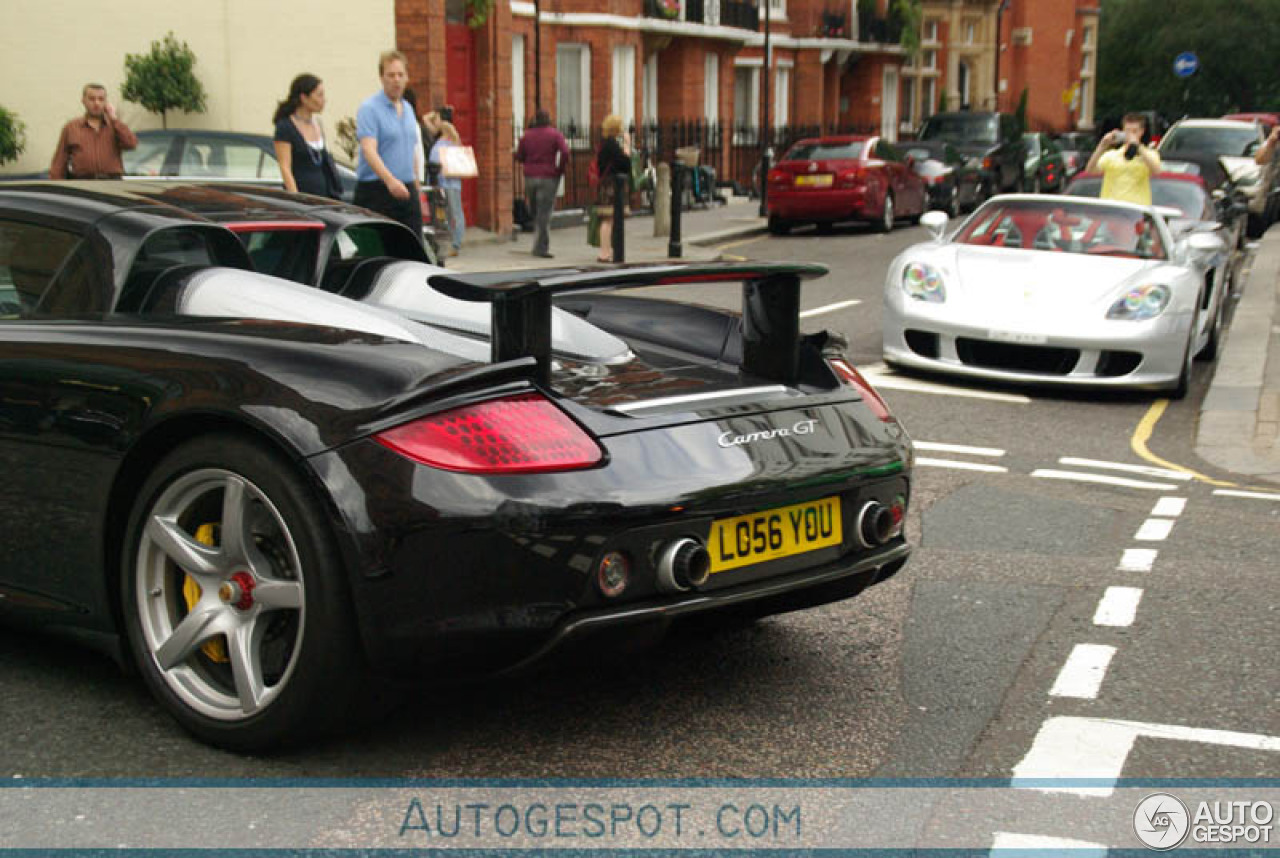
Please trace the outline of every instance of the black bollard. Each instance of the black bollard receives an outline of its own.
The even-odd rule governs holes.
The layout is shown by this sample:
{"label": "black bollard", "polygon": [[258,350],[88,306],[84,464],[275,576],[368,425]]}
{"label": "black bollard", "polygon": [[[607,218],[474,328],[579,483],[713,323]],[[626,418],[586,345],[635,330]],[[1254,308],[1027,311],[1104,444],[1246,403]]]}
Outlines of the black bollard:
{"label": "black bollard", "polygon": [[617,263],[625,263],[625,214],[629,191],[630,175],[616,172],[613,177],[614,187],[613,219],[611,240],[612,244],[612,262]]}
{"label": "black bollard", "polygon": [[682,258],[681,225],[682,180],[683,172],[683,166],[673,162],[671,169],[670,186],[671,190],[670,201],[670,225],[668,254],[670,258]]}

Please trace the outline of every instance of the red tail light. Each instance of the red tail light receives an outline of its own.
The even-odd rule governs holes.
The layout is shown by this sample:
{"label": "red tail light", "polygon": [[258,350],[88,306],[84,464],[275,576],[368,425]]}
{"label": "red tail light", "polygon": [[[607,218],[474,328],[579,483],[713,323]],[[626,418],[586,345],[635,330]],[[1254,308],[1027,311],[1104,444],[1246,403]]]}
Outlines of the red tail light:
{"label": "red tail light", "polygon": [[574,470],[593,466],[603,459],[602,449],[585,431],[541,394],[524,394],[468,405],[431,415],[380,433],[374,439],[403,456],[430,466],[453,471],[482,474],[508,474]]}
{"label": "red tail light", "polygon": [[864,401],[880,421],[890,422],[894,419],[886,403],[875,390],[855,368],[843,358],[835,358],[828,361],[842,382],[858,390]]}
{"label": "red tail light", "polygon": [[790,184],[791,175],[787,172],[779,169],[771,169],[768,174],[768,181],[772,184]]}
{"label": "red tail light", "polygon": [[837,186],[845,188],[853,187],[863,183],[865,176],[863,170],[858,168],[842,171],[837,174],[836,181]]}
{"label": "red tail light", "polygon": [[995,169],[996,165],[995,161],[992,157],[988,156],[983,159],[982,165],[983,169],[989,171]]}

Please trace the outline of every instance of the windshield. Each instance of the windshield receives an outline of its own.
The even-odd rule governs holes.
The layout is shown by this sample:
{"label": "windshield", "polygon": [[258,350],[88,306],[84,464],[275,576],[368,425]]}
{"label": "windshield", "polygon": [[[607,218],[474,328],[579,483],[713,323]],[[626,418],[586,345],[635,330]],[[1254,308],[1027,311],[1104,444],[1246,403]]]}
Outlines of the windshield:
{"label": "windshield", "polygon": [[823,160],[855,160],[861,157],[866,143],[862,141],[835,143],[799,143],[794,146],[784,155],[783,160],[791,161],[800,160],[812,161]]}
{"label": "windshield", "polygon": [[1119,206],[1073,205],[1067,200],[1054,201],[1007,201],[988,204],[973,215],[954,239],[957,243],[992,247],[1061,252],[1098,256],[1116,256],[1146,259],[1166,259],[1157,226],[1151,216],[1141,211]]}
{"label": "windshield", "polygon": [[1185,152],[1204,152],[1222,156],[1244,156],[1251,153],[1246,151],[1251,144],[1258,142],[1259,138],[1258,131],[1253,127],[1179,127],[1170,132],[1162,141],[1160,147],[1161,156]]}
{"label": "windshield", "polygon": [[948,115],[932,117],[925,121],[919,136],[921,140],[942,140],[965,143],[996,143],[998,139],[998,119],[993,116],[966,116]]}
{"label": "windshield", "polygon": [[[1193,219],[1204,219],[1208,204],[1205,192],[1197,185],[1191,182],[1159,178],[1151,180],[1152,205],[1176,208],[1186,217]],[[1066,193],[1070,195],[1096,198],[1100,196],[1101,177],[1090,176],[1074,180],[1068,187]]]}

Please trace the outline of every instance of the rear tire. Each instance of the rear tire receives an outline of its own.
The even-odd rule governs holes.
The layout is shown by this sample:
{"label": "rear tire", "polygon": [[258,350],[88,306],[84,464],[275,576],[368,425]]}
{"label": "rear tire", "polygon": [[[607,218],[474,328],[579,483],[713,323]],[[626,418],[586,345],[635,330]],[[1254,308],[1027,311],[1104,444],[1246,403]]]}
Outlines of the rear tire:
{"label": "rear tire", "polygon": [[784,236],[790,233],[790,224],[776,216],[771,216],[768,221],[768,228],[770,233],[774,235]]}
{"label": "rear tire", "polygon": [[359,647],[338,547],[311,491],[291,463],[264,446],[236,435],[209,435],[180,446],[162,460],[140,490],[125,533],[121,577],[125,626],[132,655],[150,691],[184,728],[207,743],[238,752],[261,752],[299,743],[345,726],[366,682],[367,669]]}
{"label": "rear tire", "polygon": [[876,223],[876,228],[878,232],[885,233],[891,232],[894,227],[896,217],[894,203],[894,199],[892,193],[886,193],[883,209],[882,216]]}

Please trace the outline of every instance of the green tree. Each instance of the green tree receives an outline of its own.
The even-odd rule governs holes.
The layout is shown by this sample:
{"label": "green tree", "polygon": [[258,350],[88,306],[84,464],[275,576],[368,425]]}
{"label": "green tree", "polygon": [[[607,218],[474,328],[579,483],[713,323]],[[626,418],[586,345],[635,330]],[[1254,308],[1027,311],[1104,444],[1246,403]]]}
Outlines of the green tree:
{"label": "green tree", "polygon": [[891,0],[889,11],[889,18],[893,25],[901,25],[900,43],[905,50],[908,56],[913,57],[918,53],[921,41],[921,29],[923,18],[920,0]]}
{"label": "green tree", "polygon": [[0,106],[0,164],[16,160],[25,148],[25,124],[19,119],[15,113]]}
{"label": "green tree", "polygon": [[206,97],[204,89],[194,72],[196,57],[185,42],[179,43],[171,31],[162,42],[153,42],[149,54],[127,54],[125,60],[126,77],[122,90],[122,98],[141,104],[148,111],[161,114],[163,126],[167,128],[167,112],[175,109],[190,113],[204,113]]}
{"label": "green tree", "polygon": [[[1212,0],[1109,0],[1101,5],[1098,57],[1097,116],[1115,120],[1128,111],[1155,110],[1171,119],[1185,115],[1214,116],[1237,110],[1275,111],[1280,108],[1280,79],[1271,60],[1280,53],[1280,0],[1234,0],[1228,4]],[[1185,50],[1196,53],[1201,69],[1188,80],[1174,76],[1173,59]]]}

